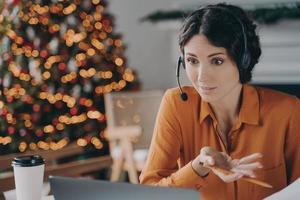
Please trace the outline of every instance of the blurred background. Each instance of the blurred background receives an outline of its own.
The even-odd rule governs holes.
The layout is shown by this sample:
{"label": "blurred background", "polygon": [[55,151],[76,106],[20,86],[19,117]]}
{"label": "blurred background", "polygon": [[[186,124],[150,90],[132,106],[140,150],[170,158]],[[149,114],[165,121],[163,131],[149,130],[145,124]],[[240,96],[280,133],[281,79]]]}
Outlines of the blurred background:
{"label": "blurred background", "polygon": [[[182,0],[75,0],[71,1],[49,0],[24,1],[16,0],[1,0],[0,5],[0,93],[0,192],[12,190],[14,186],[12,169],[10,165],[12,159],[17,156],[31,154],[40,154],[46,159],[45,182],[48,175],[79,176],[117,181],[138,182],[137,177],[145,162],[157,111],[164,91],[169,88],[177,86],[175,72],[179,52],[178,43],[178,33],[182,21],[189,12],[203,5],[220,1]],[[259,64],[255,67],[252,84],[273,88],[300,97],[300,1],[258,0],[229,0],[225,2],[237,5],[247,10],[257,23],[262,47],[262,54]],[[182,85],[189,84],[185,72],[181,71]]]}

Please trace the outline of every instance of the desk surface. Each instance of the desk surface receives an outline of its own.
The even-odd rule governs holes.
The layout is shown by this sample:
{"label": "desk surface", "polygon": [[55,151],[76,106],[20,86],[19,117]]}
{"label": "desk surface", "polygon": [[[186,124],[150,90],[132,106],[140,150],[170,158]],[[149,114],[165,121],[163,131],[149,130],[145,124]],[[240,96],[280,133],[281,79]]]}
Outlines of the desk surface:
{"label": "desk surface", "polygon": [[[41,200],[54,200],[54,196],[52,195],[47,195],[50,191],[50,185],[47,181],[47,183],[44,183],[43,186],[42,195],[43,195]],[[17,200],[16,195],[16,190],[14,189],[12,190],[8,190],[10,191],[3,192],[4,196],[4,199],[7,200]]]}

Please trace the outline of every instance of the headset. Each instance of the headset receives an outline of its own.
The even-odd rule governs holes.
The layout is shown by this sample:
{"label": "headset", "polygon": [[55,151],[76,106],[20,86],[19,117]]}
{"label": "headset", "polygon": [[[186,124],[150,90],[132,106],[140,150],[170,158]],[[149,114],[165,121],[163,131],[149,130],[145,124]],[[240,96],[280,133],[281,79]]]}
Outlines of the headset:
{"label": "headset", "polygon": [[[193,16],[195,14],[200,11],[207,9],[216,9],[224,11],[233,17],[240,25],[242,32],[243,39],[244,43],[243,48],[243,52],[241,60],[239,64],[239,65],[242,69],[247,70],[251,62],[251,55],[248,49],[247,38],[245,31],[245,28],[243,24],[239,18],[228,10],[227,8],[215,5],[211,5],[196,10],[189,15],[189,17]],[[186,92],[183,91],[181,86],[179,78],[180,74],[180,66],[182,65],[185,70],[185,64],[184,53],[183,51],[183,56],[180,56],[178,60],[176,72],[177,83],[180,90],[180,96],[183,102],[188,100],[188,96]]]}

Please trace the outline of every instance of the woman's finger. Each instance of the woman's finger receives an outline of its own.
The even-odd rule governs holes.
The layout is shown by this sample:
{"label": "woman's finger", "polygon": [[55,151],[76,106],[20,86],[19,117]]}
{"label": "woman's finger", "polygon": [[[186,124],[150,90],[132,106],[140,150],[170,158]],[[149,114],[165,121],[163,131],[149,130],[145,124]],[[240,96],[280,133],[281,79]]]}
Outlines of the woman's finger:
{"label": "woman's finger", "polygon": [[242,170],[234,168],[235,169],[230,170],[233,172],[245,175],[246,176],[250,176],[248,177],[255,178],[256,177],[254,172],[251,170]]}
{"label": "woman's finger", "polygon": [[244,164],[240,164],[234,167],[240,170],[252,170],[259,169],[263,167],[261,163],[259,162],[253,162],[255,163]]}
{"label": "woman's finger", "polygon": [[260,153],[255,153],[253,154],[252,154],[248,156],[246,156],[240,159],[238,163],[239,164],[245,164],[253,162],[260,158],[262,158],[262,154]]}
{"label": "woman's finger", "polygon": [[214,169],[212,169],[213,173],[214,173],[219,177],[225,182],[232,182],[239,179],[243,177],[243,174],[238,173],[226,174],[223,173],[218,170]]}

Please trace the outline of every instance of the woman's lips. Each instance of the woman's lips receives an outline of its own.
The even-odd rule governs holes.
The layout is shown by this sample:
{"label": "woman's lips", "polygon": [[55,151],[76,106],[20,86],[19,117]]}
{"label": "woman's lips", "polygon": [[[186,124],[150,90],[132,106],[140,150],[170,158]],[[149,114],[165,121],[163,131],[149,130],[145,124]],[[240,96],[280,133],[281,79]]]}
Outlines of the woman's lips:
{"label": "woman's lips", "polygon": [[214,91],[217,87],[213,87],[203,86],[199,86],[200,89],[202,93],[207,94],[208,94]]}
{"label": "woman's lips", "polygon": [[200,86],[199,85],[200,89],[209,91],[214,89],[218,87],[212,87],[204,86]]}

